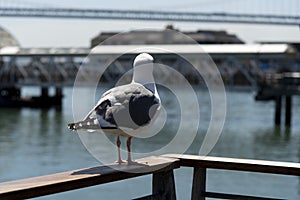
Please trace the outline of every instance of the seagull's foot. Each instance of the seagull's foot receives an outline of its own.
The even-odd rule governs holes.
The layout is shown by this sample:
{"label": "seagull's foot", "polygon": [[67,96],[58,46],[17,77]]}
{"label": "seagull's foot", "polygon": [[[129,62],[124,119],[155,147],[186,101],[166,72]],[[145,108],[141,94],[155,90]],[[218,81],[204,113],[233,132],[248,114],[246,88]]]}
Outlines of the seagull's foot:
{"label": "seagull's foot", "polygon": [[139,165],[142,164],[135,161],[131,160],[127,160],[127,165]]}
{"label": "seagull's foot", "polygon": [[115,163],[119,164],[119,165],[127,163],[128,162],[121,160],[117,160],[119,161],[115,161]]}

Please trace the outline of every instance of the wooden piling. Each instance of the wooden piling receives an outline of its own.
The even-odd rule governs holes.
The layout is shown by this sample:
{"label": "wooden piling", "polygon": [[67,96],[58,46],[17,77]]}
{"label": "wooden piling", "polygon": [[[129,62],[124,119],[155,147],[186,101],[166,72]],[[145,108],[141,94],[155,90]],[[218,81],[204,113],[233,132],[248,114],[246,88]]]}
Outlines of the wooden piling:
{"label": "wooden piling", "polygon": [[48,87],[42,87],[41,90],[41,97],[46,98],[50,97],[49,96],[49,91]]}
{"label": "wooden piling", "polygon": [[285,126],[287,127],[291,126],[292,109],[292,97],[290,96],[286,96],[285,99]]}
{"label": "wooden piling", "polygon": [[281,114],[282,100],[282,96],[276,96],[275,103],[275,124],[276,126],[280,126],[281,124]]}
{"label": "wooden piling", "polygon": [[63,96],[62,91],[62,87],[56,87],[55,90],[55,96],[58,97],[62,97]]}

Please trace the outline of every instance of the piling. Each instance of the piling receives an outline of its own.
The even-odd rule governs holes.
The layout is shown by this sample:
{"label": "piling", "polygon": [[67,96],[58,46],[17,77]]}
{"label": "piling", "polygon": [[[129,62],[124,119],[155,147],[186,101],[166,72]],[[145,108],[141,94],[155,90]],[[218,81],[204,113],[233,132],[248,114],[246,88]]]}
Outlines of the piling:
{"label": "piling", "polygon": [[44,98],[48,98],[49,96],[49,89],[46,87],[41,87],[41,97]]}
{"label": "piling", "polygon": [[280,126],[281,124],[281,114],[282,100],[282,96],[276,96],[275,103],[275,124],[276,126]]}
{"label": "piling", "polygon": [[266,75],[263,80],[258,84],[257,93],[255,99],[259,101],[269,101],[271,100],[275,102],[275,113],[274,120],[276,127],[281,125],[282,102],[283,97],[285,105],[283,109],[285,109],[285,121],[284,123],[285,127],[290,127],[292,123],[292,95],[300,95],[300,90],[299,86],[300,82],[300,72],[282,72],[284,73],[279,73],[271,75]]}
{"label": "piling", "polygon": [[62,88],[60,87],[56,87],[55,90],[55,96],[58,97],[62,97],[63,96],[62,93]]}
{"label": "piling", "polygon": [[285,126],[289,127],[290,126],[291,126],[292,109],[292,96],[289,96],[289,95],[285,97]]}

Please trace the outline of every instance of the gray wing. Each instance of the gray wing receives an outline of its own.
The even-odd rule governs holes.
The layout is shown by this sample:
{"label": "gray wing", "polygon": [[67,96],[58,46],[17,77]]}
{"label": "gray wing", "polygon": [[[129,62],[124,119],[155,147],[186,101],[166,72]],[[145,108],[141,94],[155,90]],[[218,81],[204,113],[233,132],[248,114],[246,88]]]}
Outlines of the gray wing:
{"label": "gray wing", "polygon": [[160,105],[159,99],[156,98],[152,92],[147,89],[143,86],[139,84],[132,83],[127,85],[117,87],[110,90],[103,94],[98,104],[94,108],[88,115],[84,120],[97,120],[101,128],[114,128],[123,127],[127,128],[136,129],[149,123],[155,114]]}

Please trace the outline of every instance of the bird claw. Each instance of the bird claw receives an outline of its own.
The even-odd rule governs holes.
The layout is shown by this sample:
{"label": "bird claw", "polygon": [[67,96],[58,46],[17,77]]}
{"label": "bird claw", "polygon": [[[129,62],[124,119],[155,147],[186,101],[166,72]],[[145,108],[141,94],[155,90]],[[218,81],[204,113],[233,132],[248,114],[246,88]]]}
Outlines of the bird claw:
{"label": "bird claw", "polygon": [[127,163],[128,162],[121,160],[117,160],[119,161],[115,161],[115,163],[119,164],[119,165]]}
{"label": "bird claw", "polygon": [[127,165],[138,165],[139,163],[135,161],[131,160],[127,160]]}

